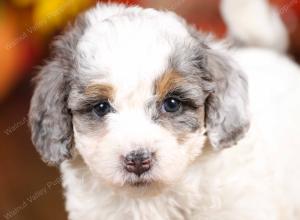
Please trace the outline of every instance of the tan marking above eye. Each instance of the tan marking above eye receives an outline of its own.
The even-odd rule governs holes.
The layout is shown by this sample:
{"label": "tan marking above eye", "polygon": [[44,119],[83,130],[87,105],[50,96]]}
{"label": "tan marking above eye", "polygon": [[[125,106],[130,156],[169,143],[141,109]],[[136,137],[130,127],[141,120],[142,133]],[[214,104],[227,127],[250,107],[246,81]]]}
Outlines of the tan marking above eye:
{"label": "tan marking above eye", "polygon": [[114,89],[111,85],[107,84],[93,84],[89,86],[88,86],[85,91],[85,95],[88,96],[93,97],[97,97],[106,98],[110,100],[113,100],[115,94],[115,90]]}
{"label": "tan marking above eye", "polygon": [[171,91],[175,89],[178,85],[183,83],[185,81],[183,76],[181,76],[178,72],[170,70],[165,73],[159,78],[155,81],[155,93],[159,98],[161,100]]}

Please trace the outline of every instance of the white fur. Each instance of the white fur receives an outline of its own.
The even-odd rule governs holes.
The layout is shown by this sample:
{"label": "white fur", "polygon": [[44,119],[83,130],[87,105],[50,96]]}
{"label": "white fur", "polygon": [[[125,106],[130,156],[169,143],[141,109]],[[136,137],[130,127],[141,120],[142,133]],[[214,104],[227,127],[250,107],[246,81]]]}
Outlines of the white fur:
{"label": "white fur", "polygon": [[283,52],[287,50],[288,46],[288,37],[286,28],[283,23],[280,17],[275,8],[271,8],[267,0],[222,0],[221,3],[221,11],[230,33],[234,38],[242,43],[246,43],[247,45],[272,48],[274,50]]}
{"label": "white fur", "polygon": [[[88,63],[84,63],[89,69],[79,69],[87,75],[99,76],[97,82],[110,82],[117,88],[115,105],[119,112],[110,117],[108,123],[108,134],[104,135],[95,132],[85,135],[80,134],[74,125],[76,152],[73,160],[62,162],[61,169],[65,191],[67,209],[71,220],[121,219],[140,220],[154,219],[159,220],[187,219],[194,220],[298,220],[300,216],[300,173],[299,168],[300,142],[299,135],[300,113],[300,70],[298,66],[283,55],[270,50],[246,48],[228,52],[248,75],[250,89],[251,127],[246,136],[234,147],[214,153],[207,144],[203,131],[189,135],[187,142],[182,146],[176,143],[173,133],[155,124],[144,115],[143,106],[151,96],[151,86],[156,77],[167,68],[167,56],[173,47],[172,43],[176,37],[185,38],[188,43],[189,39],[186,28],[170,16],[165,17],[149,9],[147,13],[139,15],[144,28],[137,24],[138,30],[132,23],[127,27],[128,22],[133,22],[125,15],[116,22],[116,29],[106,28],[105,24],[97,22],[116,13],[122,13],[122,5],[104,9],[100,7],[88,13],[89,20],[96,23],[86,31],[79,44],[78,49]],[[144,186],[137,188],[126,186],[125,181],[133,177],[124,177],[116,157],[129,152],[142,145],[159,152],[161,164],[152,171],[147,178],[154,178],[158,183],[153,186]],[[100,41],[94,37],[102,32],[111,37]],[[147,23],[142,16],[152,16],[153,22]],[[99,75],[99,69],[102,73],[109,72],[109,75]],[[132,8],[138,15],[140,8]],[[136,33],[135,38],[130,38],[132,32]],[[167,33],[177,33],[166,37]],[[173,39],[168,42],[162,39]]]}

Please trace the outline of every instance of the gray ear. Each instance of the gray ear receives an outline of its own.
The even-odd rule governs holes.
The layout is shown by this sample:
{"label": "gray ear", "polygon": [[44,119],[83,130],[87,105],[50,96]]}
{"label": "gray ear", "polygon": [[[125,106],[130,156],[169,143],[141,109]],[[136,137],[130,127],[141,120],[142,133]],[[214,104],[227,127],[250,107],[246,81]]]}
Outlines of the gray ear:
{"label": "gray ear", "polygon": [[37,86],[32,97],[29,115],[29,122],[32,134],[32,141],[44,161],[52,165],[58,164],[67,158],[71,158],[70,150],[72,146],[72,140],[73,136],[72,129],[72,117],[67,107],[67,102],[69,90],[69,85],[64,75],[63,70],[59,61],[51,61],[44,67],[42,69],[37,79]]}
{"label": "gray ear", "polygon": [[236,144],[238,140],[240,140],[248,129],[249,125],[248,104],[248,86],[246,77],[231,60],[231,58],[222,54],[216,50],[207,49],[206,65],[205,66],[206,70],[210,76],[210,78],[213,88],[209,93],[206,103],[206,127],[208,136],[211,144],[215,149],[219,149],[232,146]]}
{"label": "gray ear", "polygon": [[37,78],[37,85],[32,98],[29,116],[29,122],[32,133],[32,141],[38,151],[41,155],[43,160],[49,164],[56,165],[66,159],[71,158],[71,150],[73,143],[73,136],[72,115],[67,105],[71,84],[74,77],[74,65],[76,65],[75,58],[77,53],[76,49],[78,41],[83,34],[88,24],[83,13],[78,17],[74,24],[67,27],[65,33],[56,40],[52,45],[51,51],[52,53],[52,60],[42,68]]}

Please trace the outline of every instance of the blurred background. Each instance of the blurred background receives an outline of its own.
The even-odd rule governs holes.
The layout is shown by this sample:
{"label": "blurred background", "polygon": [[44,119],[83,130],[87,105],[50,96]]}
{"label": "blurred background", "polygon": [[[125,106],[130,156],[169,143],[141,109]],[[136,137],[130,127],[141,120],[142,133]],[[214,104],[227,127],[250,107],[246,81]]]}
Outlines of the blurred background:
{"label": "blurred background", "polygon": [[[67,219],[64,209],[63,198],[58,169],[45,166],[41,161],[30,141],[30,134],[27,124],[27,114],[33,87],[31,80],[36,71],[36,66],[43,64],[43,59],[47,57],[49,50],[49,43],[53,37],[61,32],[66,24],[71,21],[79,13],[95,4],[97,0],[0,0],[0,219],[29,220],[60,220]],[[188,22],[196,25],[199,30],[213,32],[219,39],[226,35],[226,28],[219,14],[219,0],[132,0],[122,1],[114,1],[134,4],[161,9],[168,9],[176,12],[186,18]],[[300,61],[300,0],[270,0],[271,4],[277,7],[289,31],[290,43],[289,55],[295,60]]]}

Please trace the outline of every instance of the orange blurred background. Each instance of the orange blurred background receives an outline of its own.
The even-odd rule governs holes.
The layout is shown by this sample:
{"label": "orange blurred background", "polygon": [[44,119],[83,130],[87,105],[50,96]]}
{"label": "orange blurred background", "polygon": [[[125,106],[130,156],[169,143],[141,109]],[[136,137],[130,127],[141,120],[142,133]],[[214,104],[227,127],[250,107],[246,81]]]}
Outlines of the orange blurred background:
{"label": "orange blurred background", "polygon": [[[60,33],[64,26],[75,17],[78,13],[95,4],[97,0],[1,0],[0,5],[0,136],[0,219],[31,220],[66,219],[63,203],[62,190],[59,183],[59,174],[56,168],[49,168],[41,162],[30,141],[30,134],[27,125],[27,114],[33,87],[29,80],[34,76],[36,66],[42,64],[48,53],[49,43],[54,36]],[[221,39],[226,33],[226,28],[219,14],[219,0],[133,0],[119,1],[129,4],[137,4],[147,7],[172,10],[186,18],[188,22],[196,25],[200,30],[212,32]],[[289,52],[296,60],[300,61],[300,0],[272,0],[271,3],[278,8],[283,19],[288,29],[291,42]]]}

